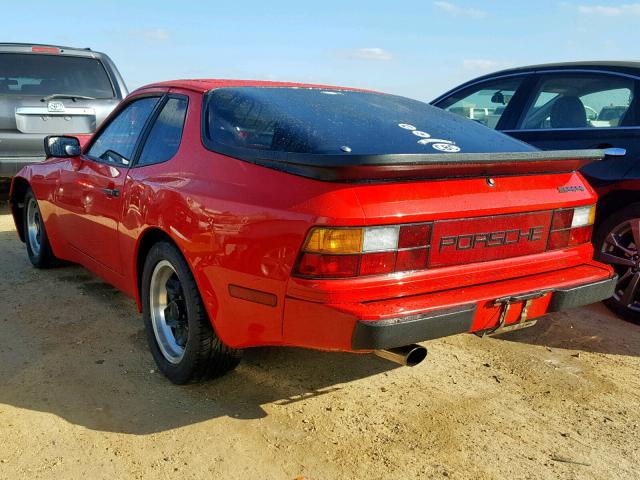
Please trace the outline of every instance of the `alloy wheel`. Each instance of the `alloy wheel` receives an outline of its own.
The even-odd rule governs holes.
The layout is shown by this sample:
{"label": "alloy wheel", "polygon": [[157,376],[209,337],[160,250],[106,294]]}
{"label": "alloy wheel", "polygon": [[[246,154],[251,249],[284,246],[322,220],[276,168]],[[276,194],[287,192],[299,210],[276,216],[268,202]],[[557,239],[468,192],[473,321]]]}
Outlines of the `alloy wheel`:
{"label": "alloy wheel", "polygon": [[633,218],[624,221],[611,230],[605,239],[598,256],[599,260],[612,266],[618,275],[618,281],[613,298],[622,306],[635,312],[640,312],[640,251],[640,218]]}
{"label": "alloy wheel", "polygon": [[151,321],[156,339],[162,355],[172,364],[178,364],[184,356],[189,330],[185,297],[182,286],[175,269],[167,260],[161,260],[155,267],[151,277],[150,290],[150,307]]}

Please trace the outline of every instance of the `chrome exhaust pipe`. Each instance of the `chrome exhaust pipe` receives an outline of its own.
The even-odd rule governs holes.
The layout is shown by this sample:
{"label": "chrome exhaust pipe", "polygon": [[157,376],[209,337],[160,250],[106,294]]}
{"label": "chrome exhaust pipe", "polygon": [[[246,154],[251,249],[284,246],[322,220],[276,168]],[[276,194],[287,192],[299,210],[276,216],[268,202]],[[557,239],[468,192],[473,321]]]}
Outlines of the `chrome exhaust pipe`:
{"label": "chrome exhaust pipe", "polygon": [[425,347],[415,344],[408,345],[384,350],[375,350],[373,353],[378,356],[401,365],[410,367],[415,366],[422,362],[427,357],[427,350]]}

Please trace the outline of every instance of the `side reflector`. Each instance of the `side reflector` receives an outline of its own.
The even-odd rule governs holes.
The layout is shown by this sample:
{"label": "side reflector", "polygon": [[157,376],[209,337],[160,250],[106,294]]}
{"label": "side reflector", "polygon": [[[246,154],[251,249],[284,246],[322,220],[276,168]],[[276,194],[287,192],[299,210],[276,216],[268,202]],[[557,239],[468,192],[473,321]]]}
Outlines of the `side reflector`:
{"label": "side reflector", "polygon": [[253,302],[274,307],[277,305],[277,296],[270,293],[248,288],[242,287],[231,284],[228,286],[229,294],[233,297]]}

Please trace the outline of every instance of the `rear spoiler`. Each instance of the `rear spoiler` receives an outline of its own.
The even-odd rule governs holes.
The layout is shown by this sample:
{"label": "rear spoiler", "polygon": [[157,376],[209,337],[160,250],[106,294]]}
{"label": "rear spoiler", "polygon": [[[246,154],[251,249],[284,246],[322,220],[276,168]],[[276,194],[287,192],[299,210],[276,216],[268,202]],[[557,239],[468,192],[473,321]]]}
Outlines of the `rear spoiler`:
{"label": "rear spoiler", "polygon": [[[464,178],[474,177],[524,175],[555,173],[563,173],[575,171],[590,163],[604,159],[605,154],[604,150],[562,150],[548,151],[477,153],[408,154],[390,155],[329,155],[317,154],[309,155],[292,153],[253,151],[251,158],[243,154],[242,160],[289,173],[323,181],[342,182],[371,182],[402,180]],[[224,154],[239,158],[230,152],[219,152]]]}

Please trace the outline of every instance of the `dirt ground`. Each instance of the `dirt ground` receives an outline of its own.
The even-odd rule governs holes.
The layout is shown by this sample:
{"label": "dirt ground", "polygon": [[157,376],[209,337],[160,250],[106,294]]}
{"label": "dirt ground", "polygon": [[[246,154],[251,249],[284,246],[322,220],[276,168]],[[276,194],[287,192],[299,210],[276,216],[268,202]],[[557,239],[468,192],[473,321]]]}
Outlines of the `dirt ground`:
{"label": "dirt ground", "polygon": [[263,348],[247,351],[239,368],[227,377],[201,385],[182,387],[172,385],[158,373],[146,346],[141,318],[133,302],[76,265],[42,272],[32,268],[5,209],[0,212],[0,479],[198,478],[251,479],[382,479],[439,478],[462,479],[639,479],[640,471],[640,327],[619,320],[599,304],[546,317],[535,327],[495,339],[463,335],[426,343],[430,355],[416,368],[402,368],[373,356],[323,353],[298,349]]}

